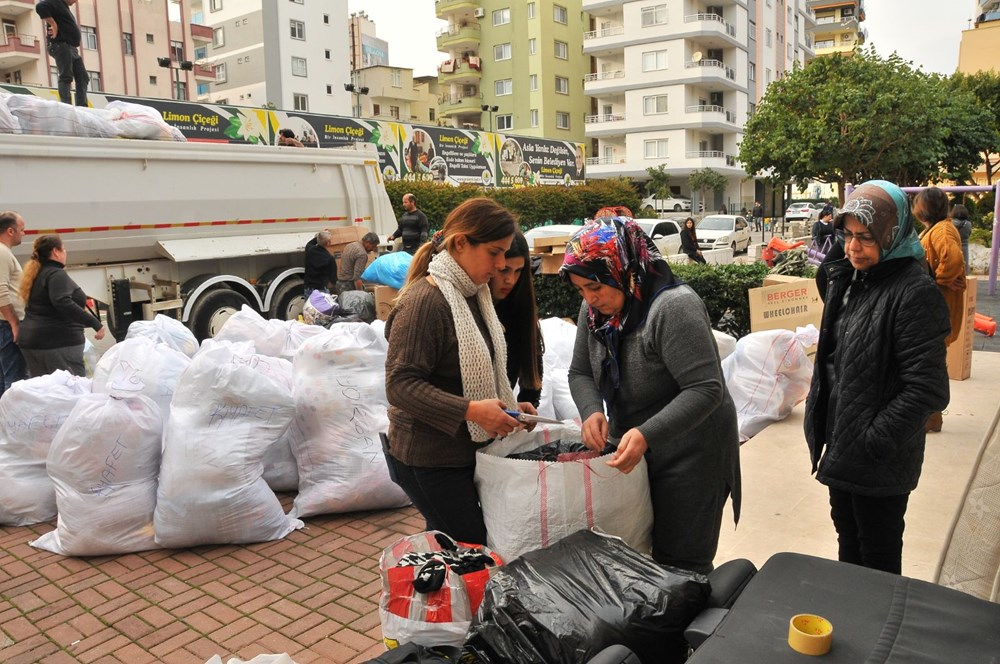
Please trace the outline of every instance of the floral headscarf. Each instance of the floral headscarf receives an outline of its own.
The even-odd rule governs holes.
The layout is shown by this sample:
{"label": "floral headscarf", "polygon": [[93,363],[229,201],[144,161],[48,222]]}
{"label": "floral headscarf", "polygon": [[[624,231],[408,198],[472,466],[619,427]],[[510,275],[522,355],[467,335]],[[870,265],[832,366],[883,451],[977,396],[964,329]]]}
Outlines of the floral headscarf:
{"label": "floral headscarf", "polygon": [[628,217],[599,218],[587,223],[569,242],[559,275],[568,282],[571,273],[616,288],[624,293],[625,301],[621,311],[609,316],[592,308],[588,308],[588,328],[605,347],[607,352],[599,385],[603,398],[612,406],[619,384],[618,362],[621,340],[644,322],[653,299],[664,290],[679,284],[657,248],[636,222]]}
{"label": "floral headscarf", "polygon": [[877,240],[881,251],[880,262],[909,257],[921,259],[925,254],[913,225],[909,204],[905,193],[895,184],[882,180],[872,180],[861,184],[853,191],[836,217],[833,225],[842,232],[845,216],[852,215],[866,227]]}

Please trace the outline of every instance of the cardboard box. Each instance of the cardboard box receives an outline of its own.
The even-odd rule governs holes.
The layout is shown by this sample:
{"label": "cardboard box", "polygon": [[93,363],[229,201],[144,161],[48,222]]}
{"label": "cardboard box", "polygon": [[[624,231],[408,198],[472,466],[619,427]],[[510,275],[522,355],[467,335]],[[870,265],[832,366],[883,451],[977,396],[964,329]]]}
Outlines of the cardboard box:
{"label": "cardboard box", "polygon": [[566,246],[572,237],[568,235],[561,235],[559,236],[543,237],[535,238],[533,242],[533,252],[537,254],[565,254]]}
{"label": "cardboard box", "polygon": [[953,380],[967,380],[971,375],[972,356],[974,341],[974,323],[977,295],[977,283],[975,277],[967,277],[966,299],[964,305],[964,313],[958,338],[948,347],[946,359],[949,378]]}
{"label": "cardboard box", "polygon": [[802,281],[805,278],[791,275],[777,274],[768,274],[763,281],[763,286],[769,286],[781,284],[790,284]]}
{"label": "cardboard box", "polygon": [[365,234],[369,232],[367,227],[359,224],[353,224],[350,226],[327,228],[326,231],[331,234],[331,244],[327,247],[329,252],[338,258],[348,245],[361,239]]}
{"label": "cardboard box", "polygon": [[557,274],[563,263],[564,257],[564,253],[560,253],[556,254],[544,254],[541,256],[542,260],[541,265],[541,274]]}
{"label": "cardboard box", "polygon": [[386,286],[376,286],[374,291],[375,297],[375,309],[377,318],[383,321],[387,320],[389,314],[394,304],[399,291],[394,288]]}
{"label": "cardboard box", "polygon": [[[778,283],[748,290],[751,317],[751,331],[755,332],[764,330],[783,329],[794,331],[798,327],[813,324],[817,329],[821,328],[823,303],[814,279],[791,277],[784,275],[772,275],[768,277]],[[810,357],[815,356],[815,346],[805,350]]]}

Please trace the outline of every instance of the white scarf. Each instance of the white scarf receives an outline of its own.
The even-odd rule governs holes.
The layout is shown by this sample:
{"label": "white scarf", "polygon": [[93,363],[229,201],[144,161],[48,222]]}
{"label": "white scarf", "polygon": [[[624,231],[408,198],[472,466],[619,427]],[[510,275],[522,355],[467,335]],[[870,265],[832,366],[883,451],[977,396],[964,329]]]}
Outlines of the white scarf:
{"label": "white scarf", "polygon": [[[507,358],[502,326],[495,311],[488,285],[476,285],[464,270],[445,249],[434,256],[429,265],[429,271],[451,310],[457,337],[464,397],[473,401],[498,398],[510,409],[517,405],[506,374]],[[466,300],[474,294],[477,298],[480,312],[488,328],[494,350],[492,359],[487,345]],[[468,426],[472,439],[477,442],[487,441],[492,437],[479,425],[469,421]]]}

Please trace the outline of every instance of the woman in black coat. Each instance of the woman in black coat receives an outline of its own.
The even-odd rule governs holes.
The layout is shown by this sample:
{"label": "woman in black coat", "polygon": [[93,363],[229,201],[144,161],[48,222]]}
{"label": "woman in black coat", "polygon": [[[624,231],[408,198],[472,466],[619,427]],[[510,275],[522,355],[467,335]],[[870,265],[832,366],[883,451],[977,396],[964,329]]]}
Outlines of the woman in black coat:
{"label": "woman in black coat", "polygon": [[824,261],[820,268],[826,283],[822,324],[805,416],[805,433],[816,478],[828,487],[832,518],[839,537],[839,560],[900,574],[905,510],[910,493],[917,486],[924,455],[925,437],[924,424],[930,414],[947,406],[949,395],[944,342],[950,328],[947,308],[939,290],[922,263],[924,253],[914,231],[906,196],[895,184],[873,180],[856,188],[835,220],[835,227],[843,232],[845,258]]}
{"label": "woman in black coat", "polygon": [[680,235],[682,252],[686,254],[690,260],[699,263],[705,264],[706,262],[699,248],[696,234],[694,221],[692,217],[688,217],[685,221]]}

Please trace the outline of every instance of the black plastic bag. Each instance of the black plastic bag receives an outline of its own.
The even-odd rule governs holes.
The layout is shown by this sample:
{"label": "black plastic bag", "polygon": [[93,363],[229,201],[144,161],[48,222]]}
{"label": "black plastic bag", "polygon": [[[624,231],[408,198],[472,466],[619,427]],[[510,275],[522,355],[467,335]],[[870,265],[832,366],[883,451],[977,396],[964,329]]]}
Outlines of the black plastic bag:
{"label": "black plastic bag", "polygon": [[[444,664],[460,662],[462,655],[460,649],[446,646],[436,647],[427,647],[407,642],[373,659],[369,660],[365,664]],[[475,662],[467,657],[465,662]]]}
{"label": "black plastic bag", "polygon": [[668,652],[686,651],[682,632],[706,604],[711,589],[706,576],[658,565],[650,558],[631,549],[620,540],[582,529],[546,549],[529,552],[498,570],[487,585],[484,599],[470,629],[466,646],[490,664],[566,663],[583,664],[610,645],[623,644],[647,664],[671,661]]}
{"label": "black plastic bag", "polygon": [[[508,459],[530,460],[552,462],[557,462],[560,456],[564,454],[575,454],[591,452],[581,441],[565,440],[556,440],[528,451],[506,455]],[[598,456],[610,453],[615,450],[614,446],[606,445],[604,449]]]}

